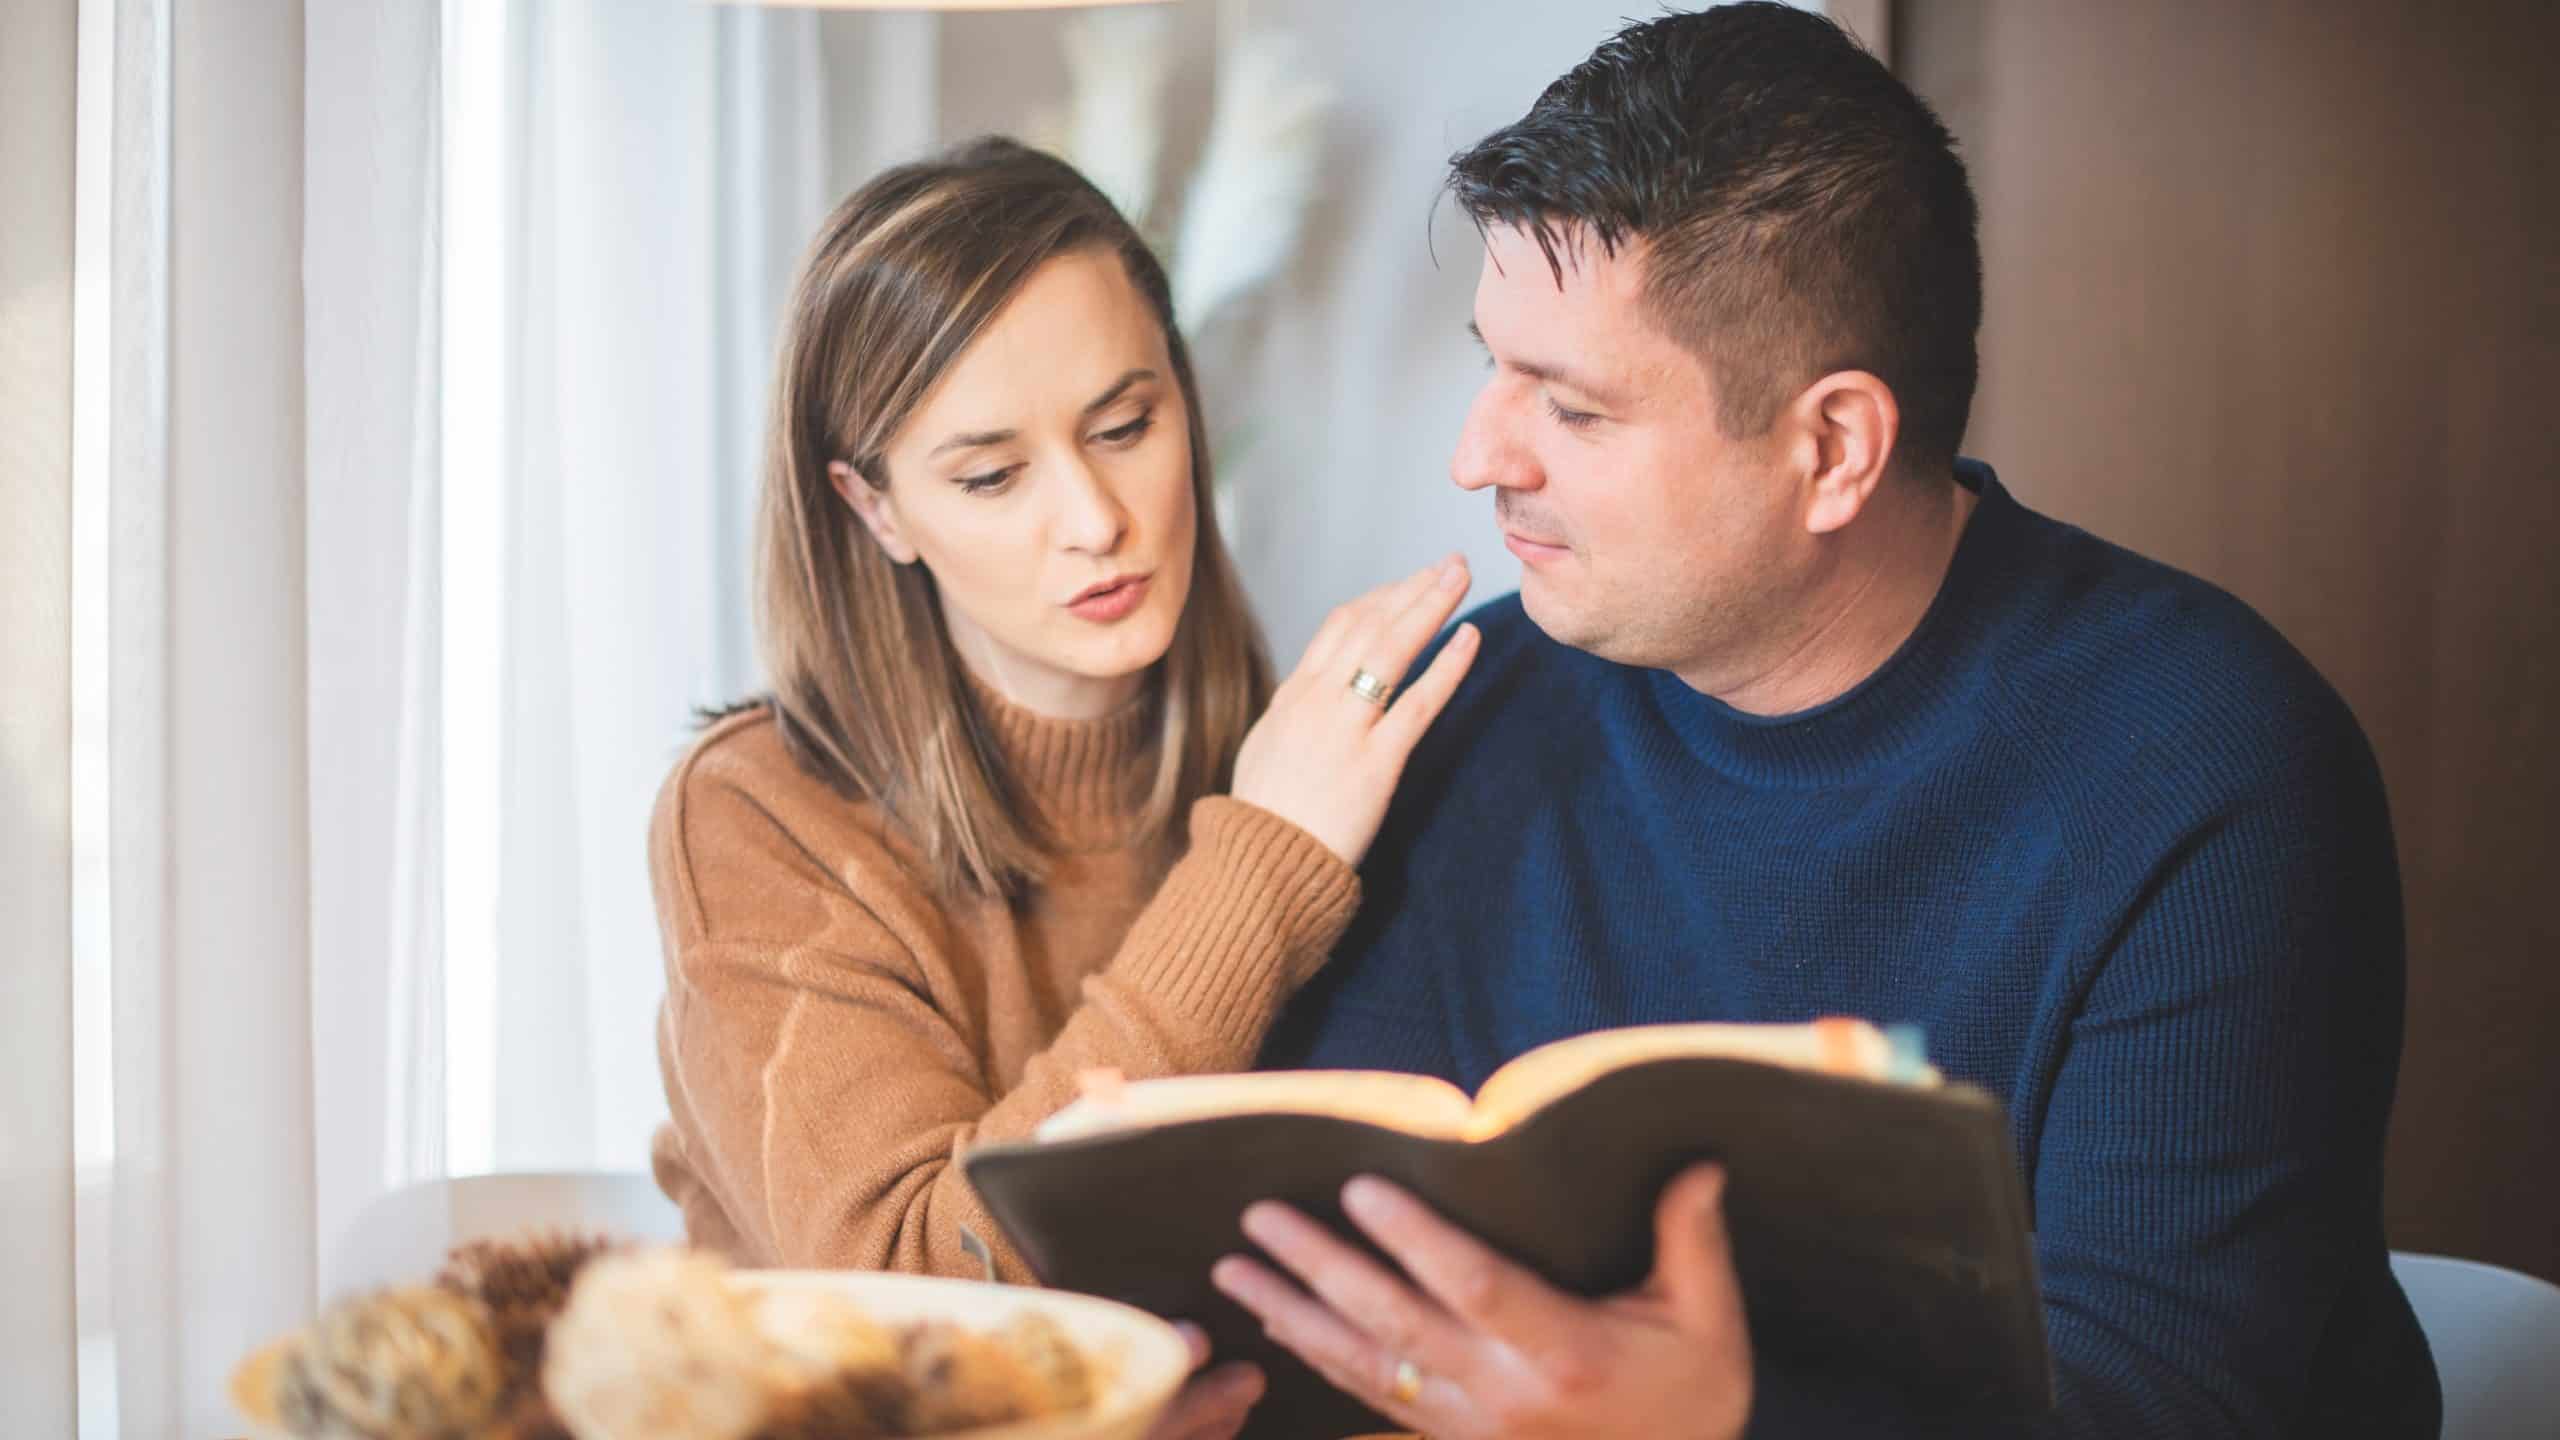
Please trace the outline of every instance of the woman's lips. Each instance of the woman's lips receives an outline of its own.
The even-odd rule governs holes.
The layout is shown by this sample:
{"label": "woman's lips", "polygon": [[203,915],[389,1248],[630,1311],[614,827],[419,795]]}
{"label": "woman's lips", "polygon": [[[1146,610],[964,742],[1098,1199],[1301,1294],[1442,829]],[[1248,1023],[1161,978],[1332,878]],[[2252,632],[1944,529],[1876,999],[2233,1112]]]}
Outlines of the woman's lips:
{"label": "woman's lips", "polygon": [[1070,612],[1083,619],[1098,623],[1109,623],[1125,617],[1144,602],[1153,577],[1139,574],[1089,589],[1066,606]]}

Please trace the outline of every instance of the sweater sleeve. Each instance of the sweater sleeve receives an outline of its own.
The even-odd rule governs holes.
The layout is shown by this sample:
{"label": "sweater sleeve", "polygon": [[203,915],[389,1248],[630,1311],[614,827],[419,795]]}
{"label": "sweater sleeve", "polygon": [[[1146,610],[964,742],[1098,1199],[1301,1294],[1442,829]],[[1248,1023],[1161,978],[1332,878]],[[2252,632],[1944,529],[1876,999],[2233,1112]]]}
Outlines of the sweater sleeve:
{"label": "sweater sleeve", "polygon": [[[2375,1308],[2399,1303],[2379,1265],[2381,1149],[2401,1042],[2403,948],[2398,880],[2378,774],[2352,726],[2191,826],[2096,915],[2095,970],[2070,1026],[2033,1139],[2031,1190],[2057,1409],[2029,1433],[2080,1440],[2309,1434],[2433,1435],[2434,1393],[2416,1376],[2402,1391],[2400,1413],[2338,1415],[2307,1377],[2356,1367],[2323,1353]],[[1755,1435],[1918,1435],[1938,1433],[1886,1393],[1771,1374],[1755,1411]]]}
{"label": "sweater sleeve", "polygon": [[[678,1148],[748,1255],[769,1264],[978,1275],[981,1266],[962,1246],[963,1228],[986,1240],[1005,1279],[1030,1279],[954,1161],[972,1144],[1021,1138],[1074,1096],[1080,1070],[1109,1065],[1132,1077],[1245,1069],[1283,998],[1319,966],[1358,902],[1355,873],[1299,828],[1242,801],[1206,798],[1193,810],[1192,842],[1107,965],[1086,980],[1079,1005],[1010,1091],[989,1084],[967,1003],[930,951],[937,927],[893,919],[930,906],[885,854],[850,877],[831,875],[753,800],[716,783],[684,786],[653,831],[653,867],[669,949],[670,993],[661,1032]],[[727,921],[705,919],[702,894],[730,885],[718,909]]]}
{"label": "sweater sleeve", "polygon": [[2414,1434],[2434,1396],[2405,1393],[2411,1415],[2328,1416],[2306,1377],[2356,1369],[2321,1351],[2339,1334],[2370,1333],[2367,1316],[2398,1301],[2381,1263],[2381,1157],[2401,1045],[2404,963],[2399,881],[2379,775],[2360,735],[2341,712],[2235,801],[2195,826],[2153,869],[2121,923],[2074,1020],[2038,1134],[2034,1182],[2039,1256],[2064,1434],[2203,1437],[2301,1433]]}

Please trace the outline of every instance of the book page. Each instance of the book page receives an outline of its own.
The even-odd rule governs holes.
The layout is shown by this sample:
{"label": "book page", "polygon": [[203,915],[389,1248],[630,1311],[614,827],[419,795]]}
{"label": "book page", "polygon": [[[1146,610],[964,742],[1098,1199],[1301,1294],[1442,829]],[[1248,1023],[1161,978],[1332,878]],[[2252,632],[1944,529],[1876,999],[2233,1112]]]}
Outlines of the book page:
{"label": "book page", "polygon": [[1692,1023],[1612,1029],[1557,1041],[1526,1052],[1498,1069],[1481,1087],[1463,1134],[1474,1140],[1498,1134],[1547,1103],[1584,1086],[1605,1073],[1658,1059],[1705,1057],[1738,1059],[1865,1078],[1934,1085],[1938,1074],[1914,1058],[1906,1060],[1882,1031],[1864,1020],[1834,1017],[1803,1024]]}
{"label": "book page", "polygon": [[1330,1116],[1437,1138],[1455,1138],[1466,1130],[1471,1109],[1466,1094],[1439,1078],[1389,1072],[1347,1071],[1302,1071],[1158,1078],[1120,1083],[1089,1084],[1085,1095],[1052,1115],[1036,1129],[1034,1139],[1045,1142],[1232,1114],[1293,1113]]}

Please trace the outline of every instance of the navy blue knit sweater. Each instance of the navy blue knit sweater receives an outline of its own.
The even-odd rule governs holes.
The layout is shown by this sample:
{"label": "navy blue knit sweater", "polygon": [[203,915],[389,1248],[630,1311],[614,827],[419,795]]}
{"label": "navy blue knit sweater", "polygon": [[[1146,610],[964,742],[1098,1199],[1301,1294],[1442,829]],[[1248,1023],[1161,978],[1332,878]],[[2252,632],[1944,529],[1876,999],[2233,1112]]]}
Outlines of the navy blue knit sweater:
{"label": "navy blue knit sweater", "polygon": [[[2042,1433],[2082,1436],[2434,1435],[2438,1399],[2432,1362],[2388,1267],[2380,1220],[2381,1156],[2402,1031],[2403,942],[2396,860],[2378,772],[2353,717],[2307,662],[2234,597],[2024,509],[1978,464],[1958,472],[1982,496],[1932,608],[1892,660],[1847,695],[1797,716],[1759,719],[1696,694],[1671,674],[1615,666],[1548,640],[1509,597],[1476,613],[1484,644],[1472,673],[1415,756],[1365,868],[1366,903],[1334,960],[1273,1031],[1264,1064],[1431,1072],[1473,1089],[1502,1062],[1538,1044],[1595,1028],[1677,1020],[1798,1021],[1833,1012],[1922,1025],[1935,1063],[2004,1099],[2032,1201],[2060,1410]],[[1754,1435],[1931,1434],[1941,1429],[1873,1386],[1764,1373]]]}

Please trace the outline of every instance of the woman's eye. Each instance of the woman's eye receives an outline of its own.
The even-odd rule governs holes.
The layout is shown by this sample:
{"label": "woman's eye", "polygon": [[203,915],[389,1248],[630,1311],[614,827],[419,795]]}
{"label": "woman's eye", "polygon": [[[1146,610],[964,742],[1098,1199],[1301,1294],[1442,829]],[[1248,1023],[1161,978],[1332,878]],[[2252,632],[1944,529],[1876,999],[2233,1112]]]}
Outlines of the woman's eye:
{"label": "woman's eye", "polygon": [[1100,442],[1117,446],[1132,445],[1152,428],[1153,420],[1152,412],[1148,412],[1112,429],[1099,432],[1095,438]]}
{"label": "woman's eye", "polygon": [[1570,429],[1579,430],[1587,428],[1596,423],[1601,417],[1595,413],[1575,410],[1564,407],[1549,397],[1546,402],[1550,414],[1559,423]]}
{"label": "woman's eye", "polygon": [[1020,467],[1016,466],[977,474],[957,477],[955,483],[965,492],[971,494],[988,494],[1002,489],[1009,483]]}

